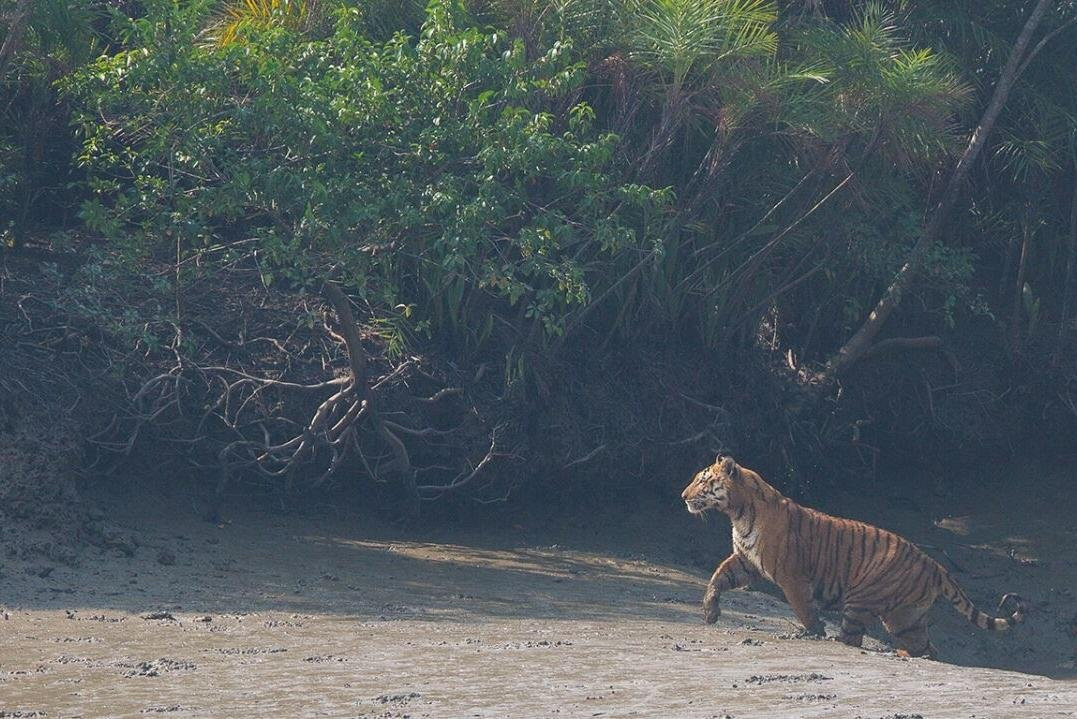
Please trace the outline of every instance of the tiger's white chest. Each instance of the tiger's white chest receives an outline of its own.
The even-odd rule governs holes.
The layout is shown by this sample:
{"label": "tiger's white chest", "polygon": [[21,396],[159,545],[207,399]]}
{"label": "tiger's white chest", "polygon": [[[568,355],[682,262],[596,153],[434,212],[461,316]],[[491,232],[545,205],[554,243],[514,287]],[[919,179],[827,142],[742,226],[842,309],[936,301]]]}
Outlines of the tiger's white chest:
{"label": "tiger's white chest", "polygon": [[761,534],[759,523],[755,522],[750,525],[745,525],[733,521],[732,536],[732,541],[735,551],[742,556],[766,579],[773,581],[773,577],[763,568],[761,560],[761,551],[760,542]]}

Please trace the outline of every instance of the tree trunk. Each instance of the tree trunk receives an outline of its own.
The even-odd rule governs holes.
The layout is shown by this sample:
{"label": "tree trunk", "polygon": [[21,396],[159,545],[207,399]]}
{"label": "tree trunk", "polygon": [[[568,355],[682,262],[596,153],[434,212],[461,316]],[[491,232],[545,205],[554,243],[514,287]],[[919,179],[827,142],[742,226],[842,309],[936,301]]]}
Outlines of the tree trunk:
{"label": "tree trunk", "polygon": [[1059,321],[1058,339],[1055,354],[1056,363],[1060,358],[1065,350],[1065,343],[1069,332],[1070,312],[1073,290],[1075,255],[1077,251],[1077,138],[1074,138],[1075,145],[1072,149],[1074,169],[1074,175],[1070,217],[1066,267],[1063,283],[1062,298],[1062,306]]}
{"label": "tree trunk", "polygon": [[956,203],[960,192],[993,127],[1008,97],[1020,68],[1032,36],[1052,2],[1048,0],[1039,0],[1025,24],[1001,73],[989,103],[965,150],[955,166],[940,200],[930,213],[924,231],[891,283],[865,321],[857,331],[828,362],[825,374],[833,376],[839,375],[863,357],[910,285],[924,258],[938,239],[947,216]]}
{"label": "tree trunk", "polygon": [[1023,234],[1013,295],[1013,304],[1011,316],[1010,337],[1010,352],[1012,357],[1016,357],[1019,353],[1021,342],[1022,306],[1028,256],[1032,234],[1031,219],[1026,217],[1023,230]]}

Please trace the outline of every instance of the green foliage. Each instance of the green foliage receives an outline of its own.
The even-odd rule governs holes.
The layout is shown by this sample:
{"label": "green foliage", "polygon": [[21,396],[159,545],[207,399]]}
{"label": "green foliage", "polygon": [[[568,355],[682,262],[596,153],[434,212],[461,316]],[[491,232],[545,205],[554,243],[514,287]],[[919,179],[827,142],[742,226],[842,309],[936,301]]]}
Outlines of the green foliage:
{"label": "green foliage", "polygon": [[418,42],[401,35],[380,43],[368,39],[360,11],[341,10],[331,36],[311,40],[285,23],[240,25],[230,43],[195,43],[206,19],[204,8],[163,3],[129,25],[130,49],[101,59],[68,82],[68,92],[81,109],[82,163],[90,174],[94,197],[81,210],[88,227],[124,240],[131,255],[195,253],[221,241],[251,240],[264,282],[312,286],[334,271],[379,312],[404,306],[418,330],[426,328],[473,351],[494,331],[530,341],[560,335],[570,314],[611,283],[641,249],[650,248],[669,201],[668,193],[626,183],[614,159],[618,138],[595,127],[593,110],[578,98],[587,75],[562,44],[529,61],[522,45],[503,34],[461,25],[462,13],[452,3],[434,3]]}
{"label": "green foliage", "polygon": [[[266,286],[312,287],[333,272],[365,301],[385,342],[399,353],[420,337],[435,335],[462,351],[517,346],[515,352],[584,328],[604,337],[687,330],[707,348],[754,341],[753,328],[770,316],[785,321],[787,342],[812,344],[821,356],[851,330],[917,240],[933,193],[964,139],[1024,11],[995,1],[983,7],[959,0],[928,6],[880,1],[807,13],[798,5],[748,0],[438,0],[424,10],[421,1],[239,0],[223,3],[149,0],[137,19],[114,13],[109,52],[63,81],[65,100],[78,106],[79,162],[91,199],[81,205],[81,221],[129,258],[177,259],[224,248],[257,270]],[[1044,327],[1054,310],[1050,282],[1059,282],[1068,195],[1047,190],[1072,168],[1074,97],[1052,80],[1052,70],[1072,58],[1063,8],[1052,25],[1064,34],[1029,65],[990,152],[989,167],[1006,182],[976,198],[974,216],[986,241],[963,229],[933,254],[916,288],[919,323],[954,329],[967,313],[994,314],[1019,294],[1021,309]],[[101,45],[70,25],[90,0],[47,0],[67,10],[39,19],[22,67],[62,57],[63,72],[40,75],[45,89],[95,56]],[[1013,281],[1000,299],[983,267],[1016,263],[1012,239],[1035,231],[1028,264],[1036,304]],[[25,142],[12,115],[0,140],[0,187],[26,188]]]}

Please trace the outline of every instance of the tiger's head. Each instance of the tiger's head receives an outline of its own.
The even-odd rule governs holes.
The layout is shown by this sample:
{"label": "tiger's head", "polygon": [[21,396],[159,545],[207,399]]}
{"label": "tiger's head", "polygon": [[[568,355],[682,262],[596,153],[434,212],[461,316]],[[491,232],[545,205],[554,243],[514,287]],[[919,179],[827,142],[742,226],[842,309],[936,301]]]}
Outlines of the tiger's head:
{"label": "tiger's head", "polygon": [[750,496],[746,483],[747,478],[743,469],[739,467],[732,457],[718,455],[714,463],[696,474],[681,495],[685,502],[688,510],[693,514],[702,514],[706,509],[716,508],[723,512],[728,512],[748,501]]}

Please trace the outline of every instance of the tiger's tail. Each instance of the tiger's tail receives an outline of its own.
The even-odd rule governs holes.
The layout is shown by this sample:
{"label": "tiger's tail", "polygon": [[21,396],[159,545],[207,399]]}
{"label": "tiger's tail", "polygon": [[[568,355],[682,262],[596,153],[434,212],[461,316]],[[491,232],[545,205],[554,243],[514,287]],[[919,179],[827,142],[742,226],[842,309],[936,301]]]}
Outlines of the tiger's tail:
{"label": "tiger's tail", "polygon": [[978,609],[975,605],[947,572],[943,572],[940,582],[940,590],[943,596],[951,602],[957,610],[978,628],[996,631],[1005,631],[1024,620],[1026,609],[1023,601],[1017,594],[1007,594],[1003,596],[996,611],[1000,613],[1008,602],[1013,602],[1015,609],[1008,617],[993,616]]}

